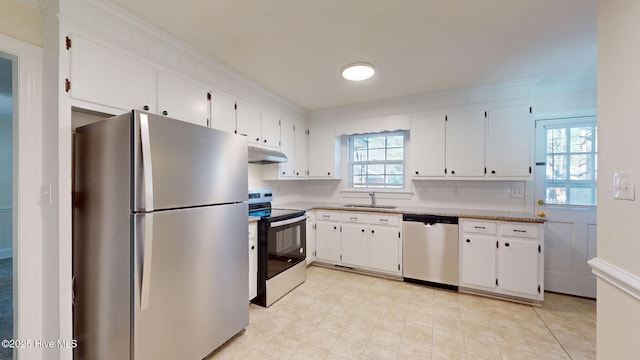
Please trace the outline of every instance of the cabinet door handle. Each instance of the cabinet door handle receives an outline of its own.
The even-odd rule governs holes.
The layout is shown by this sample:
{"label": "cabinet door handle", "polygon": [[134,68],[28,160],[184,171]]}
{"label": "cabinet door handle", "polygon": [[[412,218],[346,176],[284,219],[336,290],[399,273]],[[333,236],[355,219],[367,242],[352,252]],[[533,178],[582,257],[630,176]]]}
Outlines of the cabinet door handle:
{"label": "cabinet door handle", "polygon": [[466,239],[466,242],[469,243],[472,241],[470,239]]}
{"label": "cabinet door handle", "polygon": [[267,140],[265,139],[262,141],[265,143],[267,143]]}
{"label": "cabinet door handle", "polygon": [[259,138],[256,138],[256,142],[260,141],[259,140]]}
{"label": "cabinet door handle", "polygon": [[376,232],[373,230],[371,230],[371,233],[374,234]]}
{"label": "cabinet door handle", "polygon": [[251,250],[254,250],[255,248],[254,244],[253,246],[252,244]]}
{"label": "cabinet door handle", "polygon": [[455,171],[453,170],[451,170],[451,174],[454,175],[455,175]]}
{"label": "cabinet door handle", "polygon": [[505,246],[508,247],[511,245],[507,242],[506,244],[505,242]]}
{"label": "cabinet door handle", "polygon": [[365,231],[365,229],[360,230],[364,233]]}
{"label": "cabinet door handle", "polygon": [[419,175],[419,171],[415,171],[415,175]]}
{"label": "cabinet door handle", "polygon": [[147,111],[151,108],[147,105],[144,105],[143,108],[146,112]]}
{"label": "cabinet door handle", "polygon": [[165,110],[161,113],[166,116],[168,115],[168,111]]}
{"label": "cabinet door handle", "polygon": [[496,172],[497,171],[493,170],[492,169],[491,174],[496,174]]}

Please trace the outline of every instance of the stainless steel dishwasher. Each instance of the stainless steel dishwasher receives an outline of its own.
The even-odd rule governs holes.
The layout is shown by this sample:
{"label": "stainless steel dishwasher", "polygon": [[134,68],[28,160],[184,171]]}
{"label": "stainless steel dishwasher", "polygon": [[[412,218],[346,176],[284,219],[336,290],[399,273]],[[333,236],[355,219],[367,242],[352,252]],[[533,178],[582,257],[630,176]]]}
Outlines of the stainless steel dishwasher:
{"label": "stainless steel dishwasher", "polygon": [[403,275],[404,281],[417,283],[449,289],[458,290],[458,217],[411,214],[404,214],[403,219],[403,256]]}

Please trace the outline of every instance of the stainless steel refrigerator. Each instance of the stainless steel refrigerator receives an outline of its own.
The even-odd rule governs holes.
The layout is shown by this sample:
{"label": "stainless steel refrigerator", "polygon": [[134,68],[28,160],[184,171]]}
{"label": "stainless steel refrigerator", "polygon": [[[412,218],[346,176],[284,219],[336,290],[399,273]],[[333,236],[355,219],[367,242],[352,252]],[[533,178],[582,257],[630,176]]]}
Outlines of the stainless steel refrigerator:
{"label": "stainless steel refrigerator", "polygon": [[75,138],[73,271],[74,279],[74,338],[79,342],[74,354],[74,359],[132,359],[139,360],[172,359],[201,359],[246,327],[248,323],[247,158],[247,138],[135,110],[130,113],[114,117],[77,129]]}

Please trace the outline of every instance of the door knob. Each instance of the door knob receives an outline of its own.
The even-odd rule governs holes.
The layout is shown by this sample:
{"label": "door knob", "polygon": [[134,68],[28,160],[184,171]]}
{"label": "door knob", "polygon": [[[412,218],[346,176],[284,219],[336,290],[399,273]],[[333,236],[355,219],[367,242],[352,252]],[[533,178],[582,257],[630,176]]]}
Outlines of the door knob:
{"label": "door knob", "polygon": [[543,212],[539,212],[538,211],[537,216],[542,218],[546,217],[546,214]]}
{"label": "door knob", "polygon": [[538,200],[537,204],[541,206],[543,206],[545,204],[543,200]]}

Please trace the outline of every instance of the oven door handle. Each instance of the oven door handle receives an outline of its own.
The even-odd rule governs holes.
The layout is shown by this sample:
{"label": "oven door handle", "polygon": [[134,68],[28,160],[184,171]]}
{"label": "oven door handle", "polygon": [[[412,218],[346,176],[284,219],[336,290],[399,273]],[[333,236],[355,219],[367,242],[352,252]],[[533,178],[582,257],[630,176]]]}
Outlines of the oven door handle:
{"label": "oven door handle", "polygon": [[270,227],[272,228],[286,225],[306,220],[307,217],[306,214],[295,218],[279,221],[274,222],[270,223]]}

